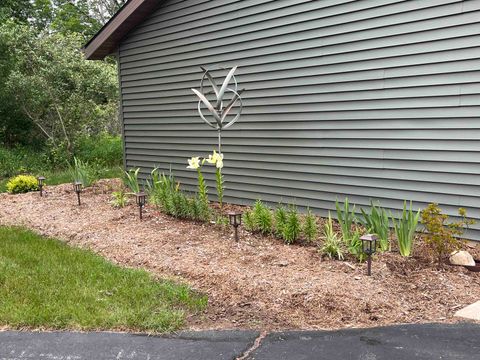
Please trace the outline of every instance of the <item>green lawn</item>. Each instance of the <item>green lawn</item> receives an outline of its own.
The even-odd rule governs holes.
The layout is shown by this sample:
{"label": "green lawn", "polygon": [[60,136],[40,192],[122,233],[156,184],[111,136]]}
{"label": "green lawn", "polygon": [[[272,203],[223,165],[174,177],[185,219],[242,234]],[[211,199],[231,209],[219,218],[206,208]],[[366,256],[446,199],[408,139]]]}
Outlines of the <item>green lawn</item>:
{"label": "green lawn", "polygon": [[80,330],[109,329],[156,332],[169,332],[179,329],[184,323],[186,316],[202,310],[206,307],[207,297],[196,294],[187,286],[174,283],[170,281],[155,281],[150,274],[145,271],[121,268],[88,251],[70,247],[56,240],[44,238],[22,228],[8,227],[0,227],[0,325],[7,325],[14,328],[82,329]]}

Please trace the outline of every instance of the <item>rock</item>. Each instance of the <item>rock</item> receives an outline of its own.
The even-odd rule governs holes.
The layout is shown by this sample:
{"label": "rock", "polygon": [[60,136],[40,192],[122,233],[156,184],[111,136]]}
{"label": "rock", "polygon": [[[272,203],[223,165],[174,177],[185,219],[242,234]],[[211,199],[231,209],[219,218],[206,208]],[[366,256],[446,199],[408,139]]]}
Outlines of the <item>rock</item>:
{"label": "rock", "polygon": [[469,252],[465,251],[457,251],[453,253],[452,253],[449,259],[450,263],[453,265],[471,266],[475,266],[475,262],[472,256]]}

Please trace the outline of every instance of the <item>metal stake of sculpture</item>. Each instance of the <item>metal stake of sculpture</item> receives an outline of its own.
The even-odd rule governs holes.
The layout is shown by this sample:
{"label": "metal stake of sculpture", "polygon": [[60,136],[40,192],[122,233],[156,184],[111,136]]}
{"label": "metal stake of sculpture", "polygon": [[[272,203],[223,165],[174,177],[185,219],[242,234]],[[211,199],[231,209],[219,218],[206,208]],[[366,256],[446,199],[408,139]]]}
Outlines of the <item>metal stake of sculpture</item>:
{"label": "metal stake of sculpture", "polygon": [[[212,75],[210,69],[201,68],[204,73],[200,85],[200,90],[190,89],[199,97],[198,106],[198,111],[201,118],[207,125],[218,131],[218,150],[221,155],[221,150],[222,130],[229,128],[240,118],[243,107],[242,99],[240,95],[246,89],[238,90],[238,85],[234,75],[237,66],[230,69],[221,86],[219,88],[215,79]],[[209,120],[202,112],[202,103],[207,109],[213,118]],[[239,105],[236,114],[230,119],[226,118],[237,104]],[[216,100],[211,103],[206,96],[211,94],[215,94]],[[207,78],[212,89],[208,91],[204,84]],[[230,100],[226,96],[227,93],[233,94]],[[233,81],[233,86],[229,86],[231,81]]]}

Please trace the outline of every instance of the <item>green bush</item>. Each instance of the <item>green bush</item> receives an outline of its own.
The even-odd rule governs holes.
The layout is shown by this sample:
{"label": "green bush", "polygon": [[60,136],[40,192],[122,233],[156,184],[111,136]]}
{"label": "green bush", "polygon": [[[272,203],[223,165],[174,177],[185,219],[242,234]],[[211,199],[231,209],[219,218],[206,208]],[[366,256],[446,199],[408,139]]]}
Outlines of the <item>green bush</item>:
{"label": "green bush", "polygon": [[430,203],[421,213],[421,222],[425,227],[426,233],[424,236],[424,240],[430,253],[436,258],[439,264],[443,263],[450,253],[461,248],[463,243],[460,238],[463,234],[465,228],[475,223],[475,221],[467,218],[466,210],[463,208],[459,208],[458,210],[461,220],[454,222],[449,222],[449,217],[447,214],[443,214],[441,209],[437,203]]}
{"label": "green bush", "polygon": [[122,165],[123,157],[122,141],[120,136],[114,136],[107,134],[103,134],[89,137],[85,136],[79,139],[78,143],[76,144],[75,155],[87,162],[98,164],[105,166],[118,166]]}
{"label": "green bush", "polygon": [[32,191],[36,191],[39,190],[38,185],[38,181],[34,176],[28,175],[19,175],[9,180],[6,186],[8,192],[13,194],[24,193]]}

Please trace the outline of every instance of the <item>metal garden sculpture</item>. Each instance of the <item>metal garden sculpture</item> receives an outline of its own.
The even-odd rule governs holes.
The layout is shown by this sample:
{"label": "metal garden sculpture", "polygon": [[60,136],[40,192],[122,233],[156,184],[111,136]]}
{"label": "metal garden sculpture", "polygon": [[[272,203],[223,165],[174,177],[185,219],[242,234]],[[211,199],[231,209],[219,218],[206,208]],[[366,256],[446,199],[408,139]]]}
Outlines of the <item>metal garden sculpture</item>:
{"label": "metal garden sculpture", "polygon": [[[220,87],[217,86],[217,82],[211,73],[211,69],[201,68],[204,73],[200,83],[200,90],[190,89],[199,97],[198,106],[198,111],[201,118],[207,125],[218,131],[218,150],[221,155],[221,149],[222,131],[230,127],[240,118],[243,107],[241,96],[240,96],[245,89],[238,90],[238,85],[234,74],[238,66],[231,68]],[[202,110],[202,103],[210,113],[211,119],[207,119]],[[231,117],[227,118],[238,103],[239,105],[235,114]],[[210,102],[207,97],[212,94],[215,94],[215,100]],[[227,99],[227,93],[233,94],[231,99]],[[203,85],[208,78],[209,84]],[[212,90],[206,91],[210,85]],[[233,86],[229,85],[232,80]]]}

